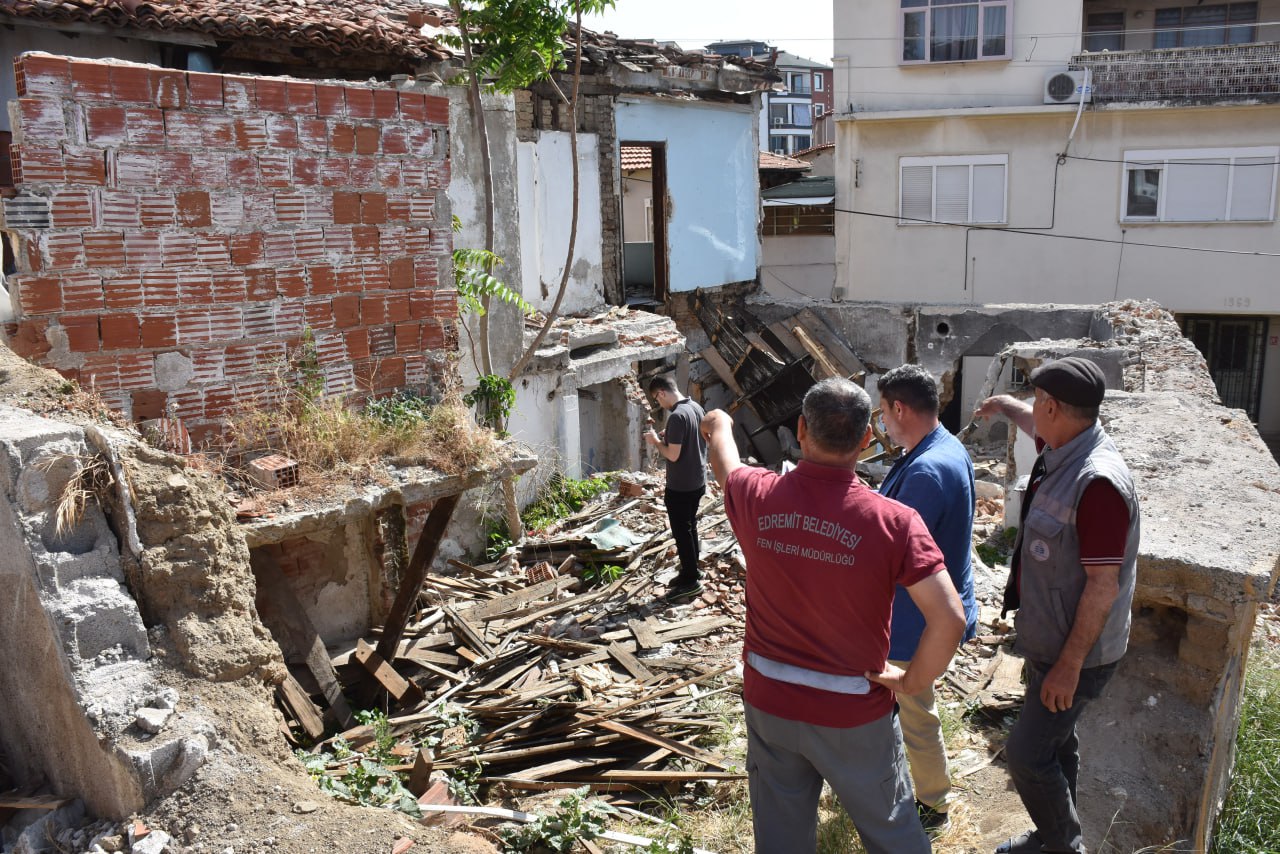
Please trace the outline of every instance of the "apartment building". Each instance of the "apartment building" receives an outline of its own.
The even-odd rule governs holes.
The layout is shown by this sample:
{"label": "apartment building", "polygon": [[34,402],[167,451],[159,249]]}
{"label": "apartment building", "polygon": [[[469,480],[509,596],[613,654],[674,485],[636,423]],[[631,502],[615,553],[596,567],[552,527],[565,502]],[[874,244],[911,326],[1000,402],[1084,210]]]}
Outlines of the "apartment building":
{"label": "apartment building", "polygon": [[772,47],[763,41],[721,41],[705,46],[708,51],[724,56],[736,56],[761,60],[772,58],[776,70],[782,78],[780,84],[772,91],[765,93],[761,111],[759,132],[761,149],[779,155],[788,156],[811,147],[818,142],[814,137],[815,123],[831,111],[833,106],[832,67]]}
{"label": "apartment building", "polygon": [[1280,0],[1201,2],[1161,0],[834,0],[838,283],[854,300],[945,304],[1094,303],[1127,298],[1155,299],[1173,312],[1204,354],[1226,405],[1245,410],[1266,436],[1280,434],[1280,227],[1276,222],[1277,164],[1280,159]]}

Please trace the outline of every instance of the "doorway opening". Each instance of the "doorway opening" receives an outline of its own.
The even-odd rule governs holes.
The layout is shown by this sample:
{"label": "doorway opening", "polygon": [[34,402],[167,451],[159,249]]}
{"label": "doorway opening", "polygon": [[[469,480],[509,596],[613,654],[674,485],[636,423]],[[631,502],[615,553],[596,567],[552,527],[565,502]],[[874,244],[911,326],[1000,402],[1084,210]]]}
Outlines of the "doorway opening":
{"label": "doorway opening", "polygon": [[625,142],[620,142],[621,195],[623,247],[623,266],[624,304],[639,306],[663,304],[668,294],[669,262],[667,240],[668,199],[665,143]]}
{"label": "doorway opening", "polygon": [[1183,335],[1194,343],[1206,360],[1209,371],[1225,406],[1244,410],[1255,424],[1259,417],[1262,389],[1264,350],[1268,328],[1268,318],[1262,317],[1220,316],[1210,315],[1185,315],[1178,318]]}

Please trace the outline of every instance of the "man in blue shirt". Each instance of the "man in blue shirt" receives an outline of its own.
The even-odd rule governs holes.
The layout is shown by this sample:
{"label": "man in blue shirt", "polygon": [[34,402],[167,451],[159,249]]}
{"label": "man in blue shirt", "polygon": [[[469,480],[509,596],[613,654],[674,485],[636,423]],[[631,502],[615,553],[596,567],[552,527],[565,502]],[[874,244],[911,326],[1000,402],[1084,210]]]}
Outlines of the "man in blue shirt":
{"label": "man in blue shirt", "polygon": [[[877,382],[883,423],[892,442],[905,450],[880,487],[881,494],[910,506],[920,514],[945,559],[947,570],[961,599],[966,619],[965,641],[976,634],[977,613],[970,555],[975,502],[973,465],[965,448],[938,420],[939,396],[935,379],[921,366],[907,364],[883,374]],[[929,832],[940,833],[949,826],[948,811],[952,797],[947,758],[932,685],[915,695],[898,694],[900,723],[922,823]],[[905,590],[899,587],[894,598],[889,661],[903,667],[915,656],[925,620]]]}

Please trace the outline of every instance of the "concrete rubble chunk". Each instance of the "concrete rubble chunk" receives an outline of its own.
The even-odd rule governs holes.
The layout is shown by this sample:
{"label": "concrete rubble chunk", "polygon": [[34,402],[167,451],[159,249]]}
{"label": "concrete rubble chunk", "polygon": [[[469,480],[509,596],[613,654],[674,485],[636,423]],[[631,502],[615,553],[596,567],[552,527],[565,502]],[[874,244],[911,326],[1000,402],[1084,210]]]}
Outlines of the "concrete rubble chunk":
{"label": "concrete rubble chunk", "polygon": [[173,713],[170,709],[143,708],[138,710],[135,720],[136,725],[145,732],[151,734],[157,734],[161,732]]}
{"label": "concrete rubble chunk", "polygon": [[130,848],[130,854],[162,854],[171,840],[169,834],[159,830],[153,830],[144,837],[133,843]]}

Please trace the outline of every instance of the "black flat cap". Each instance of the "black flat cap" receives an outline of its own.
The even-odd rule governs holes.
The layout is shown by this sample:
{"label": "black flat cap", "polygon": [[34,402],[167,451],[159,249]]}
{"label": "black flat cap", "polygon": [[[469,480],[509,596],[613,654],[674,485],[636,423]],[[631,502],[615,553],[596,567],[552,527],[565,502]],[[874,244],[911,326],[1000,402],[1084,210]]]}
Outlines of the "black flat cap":
{"label": "black flat cap", "polygon": [[1104,373],[1093,361],[1080,357],[1072,356],[1044,363],[1031,373],[1029,380],[1032,385],[1041,389],[1056,399],[1070,405],[1084,407],[1096,407],[1102,402],[1106,387]]}

